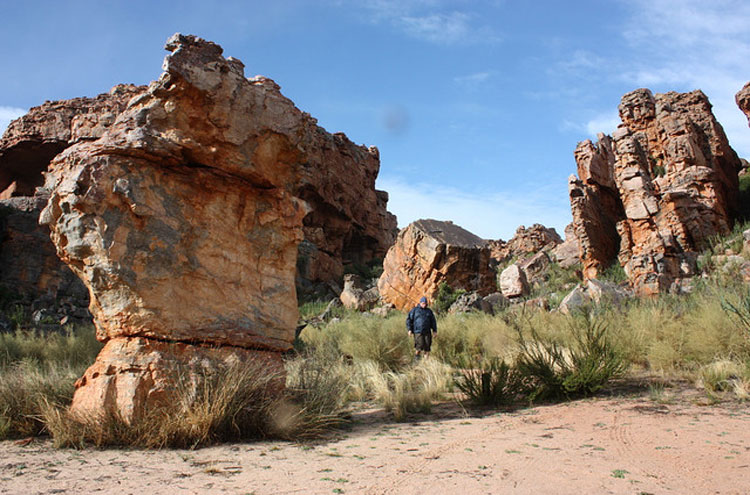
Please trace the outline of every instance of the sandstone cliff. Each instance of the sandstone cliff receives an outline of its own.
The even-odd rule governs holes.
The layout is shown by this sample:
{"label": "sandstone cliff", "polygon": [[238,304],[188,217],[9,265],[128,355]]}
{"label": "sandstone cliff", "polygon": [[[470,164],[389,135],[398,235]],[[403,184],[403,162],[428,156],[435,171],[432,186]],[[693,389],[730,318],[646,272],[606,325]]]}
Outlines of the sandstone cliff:
{"label": "sandstone cliff", "polygon": [[[39,220],[49,226],[58,254],[88,286],[98,338],[115,343],[107,346],[77,388],[73,408],[99,412],[115,410],[132,420],[139,410],[165,398],[158,390],[169,390],[170,370],[153,368],[165,360],[145,358],[133,349],[157,345],[159,354],[196,355],[183,349],[184,344],[218,346],[231,355],[238,348],[266,357],[275,367],[281,364],[277,353],[290,348],[298,315],[294,281],[299,243],[305,232],[315,232],[317,243],[354,258],[386,249],[373,247],[373,238],[387,242],[387,227],[396,221],[384,210],[385,197],[373,189],[378,167],[377,150],[354,145],[342,135],[330,135],[280,93],[277,85],[267,78],[245,79],[243,63],[230,57],[225,59],[220,46],[192,36],[174,35],[168,42],[163,75],[131,101],[98,140],[78,143],[59,154],[50,166],[44,187],[51,197]],[[321,227],[330,221],[335,228],[329,232]],[[160,344],[143,344],[143,338]]]}
{"label": "sandstone cliff", "polygon": [[646,88],[625,94],[619,107],[622,123],[611,136],[600,135],[596,145],[590,141],[579,143],[575,153],[579,177],[570,176],[569,188],[575,231],[579,240],[585,278],[590,279],[618,259],[638,294],[645,295],[678,288],[681,280],[693,276],[696,251],[704,247],[711,236],[728,232],[737,210],[739,158],[729,145],[723,130],[714,117],[708,99],[702,92],[653,94]]}
{"label": "sandstone cliff", "polygon": [[453,223],[433,220],[418,220],[400,231],[394,244],[385,257],[383,271],[378,283],[381,299],[401,310],[411,309],[421,297],[426,296],[431,302],[436,295],[440,284],[445,282],[454,289],[463,289],[469,292],[475,291],[484,296],[496,291],[494,270],[490,266],[490,252],[485,241]]}

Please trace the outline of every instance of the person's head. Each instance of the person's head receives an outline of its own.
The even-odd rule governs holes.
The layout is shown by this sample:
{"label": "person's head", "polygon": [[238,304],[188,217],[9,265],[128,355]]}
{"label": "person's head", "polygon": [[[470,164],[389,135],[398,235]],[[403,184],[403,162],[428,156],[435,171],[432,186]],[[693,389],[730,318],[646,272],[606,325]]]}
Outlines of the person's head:
{"label": "person's head", "polygon": [[423,308],[427,306],[427,298],[425,297],[421,297],[419,301],[419,306]]}

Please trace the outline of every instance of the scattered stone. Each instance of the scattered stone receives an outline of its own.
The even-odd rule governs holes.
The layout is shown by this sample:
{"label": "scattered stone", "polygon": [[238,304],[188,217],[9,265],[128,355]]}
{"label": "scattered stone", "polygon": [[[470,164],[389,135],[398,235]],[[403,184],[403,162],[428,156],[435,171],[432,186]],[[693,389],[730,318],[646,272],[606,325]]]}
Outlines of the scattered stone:
{"label": "scattered stone", "polygon": [[488,303],[492,309],[493,313],[497,313],[505,309],[511,304],[509,300],[500,292],[495,292],[484,297],[484,301]]}
{"label": "scattered stone", "polygon": [[493,307],[491,303],[486,300],[476,292],[467,293],[461,294],[451,306],[448,311],[451,313],[463,313],[473,311],[479,311],[490,314],[494,314]]}
{"label": "scattered stone", "polygon": [[500,288],[502,295],[508,298],[516,298],[524,296],[529,293],[529,285],[524,272],[518,264],[514,263],[503,270],[500,275],[499,282]]}
{"label": "scattered stone", "polygon": [[579,284],[561,301],[558,310],[564,314],[569,314],[574,310],[588,304],[590,301],[585,292],[583,287]]}

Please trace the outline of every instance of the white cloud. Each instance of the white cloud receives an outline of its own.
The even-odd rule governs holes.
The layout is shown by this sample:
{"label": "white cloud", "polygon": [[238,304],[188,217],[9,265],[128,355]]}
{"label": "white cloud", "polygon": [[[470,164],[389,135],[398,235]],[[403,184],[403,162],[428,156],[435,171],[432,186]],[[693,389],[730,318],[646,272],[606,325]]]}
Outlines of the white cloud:
{"label": "white cloud", "polygon": [[562,123],[561,130],[566,131],[570,130],[588,135],[591,139],[596,140],[598,133],[611,134],[621,122],[617,111],[608,112],[596,115],[594,117],[583,123],[567,120]]}
{"label": "white cloud", "polygon": [[4,133],[5,130],[11,121],[27,113],[28,110],[14,107],[0,106],[0,134]]}
{"label": "white cloud", "polygon": [[476,90],[485,83],[490,80],[494,73],[494,71],[485,71],[471,74],[453,77],[455,83],[467,91],[474,91]]}
{"label": "white cloud", "polygon": [[750,4],[744,0],[714,0],[710,2],[699,0],[633,0],[627,3],[633,11],[622,34],[640,56],[632,56],[621,63],[623,78],[636,86],[648,87],[658,92],[672,90],[680,91],[703,90],[714,106],[714,113],[728,135],[731,144],[741,156],[750,156],[750,133],[745,118],[734,103],[734,95],[750,77],[746,64],[750,57],[750,39],[747,35],[747,27],[750,23]]}
{"label": "white cloud", "polygon": [[377,187],[389,192],[388,210],[398,217],[399,227],[402,228],[414,221],[423,218],[431,218],[444,221],[449,220],[483,238],[508,240],[520,225],[530,226],[535,223],[541,223],[549,227],[554,227],[560,235],[564,235],[564,228],[571,220],[566,191],[567,184],[557,184],[540,188],[539,185],[529,186],[529,190],[512,193],[485,193],[479,194],[463,191],[452,187],[430,183],[408,183],[400,178],[389,176],[380,176],[377,182]]}
{"label": "white cloud", "polygon": [[368,21],[378,23],[385,22],[412,37],[432,43],[447,45],[466,43],[495,43],[501,39],[496,32],[487,25],[482,25],[476,17],[461,10],[451,10],[447,8],[452,2],[445,0],[372,0],[361,6],[368,12]]}

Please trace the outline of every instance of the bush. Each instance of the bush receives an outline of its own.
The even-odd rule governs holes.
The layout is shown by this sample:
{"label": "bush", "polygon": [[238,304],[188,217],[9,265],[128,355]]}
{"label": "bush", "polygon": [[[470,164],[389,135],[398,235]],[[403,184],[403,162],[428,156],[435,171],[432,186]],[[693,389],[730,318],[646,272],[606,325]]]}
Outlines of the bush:
{"label": "bush", "polygon": [[432,304],[432,307],[437,314],[446,313],[460,295],[464,294],[466,291],[462,289],[455,290],[445,282],[442,282],[438,287],[438,292]]}
{"label": "bush", "polygon": [[462,392],[474,403],[480,405],[507,405],[516,401],[527,387],[517,369],[511,367],[503,360],[492,358],[475,365],[465,364],[456,379],[456,386]]}
{"label": "bush", "polygon": [[43,419],[43,412],[46,405],[52,404],[66,408],[72,400],[75,380],[84,372],[84,368],[65,365],[41,365],[31,360],[24,360],[0,369],[0,439],[24,437],[40,434],[45,431],[46,425]]}
{"label": "bush", "polygon": [[371,383],[375,400],[381,404],[387,411],[392,412],[396,421],[402,421],[406,419],[409,413],[430,413],[433,402],[439,399],[452,388],[452,377],[451,368],[434,359],[427,358],[408,368],[403,373],[387,372],[371,376]]}
{"label": "bush", "polygon": [[607,336],[607,326],[601,321],[586,314],[569,320],[571,333],[574,340],[572,347],[567,348],[553,341],[544,341],[532,326],[531,330],[532,342],[526,339],[518,326],[518,331],[521,350],[516,362],[516,369],[529,384],[529,399],[533,401],[539,399],[556,399],[590,395],[601,389],[609,380],[623,373],[628,366]]}

